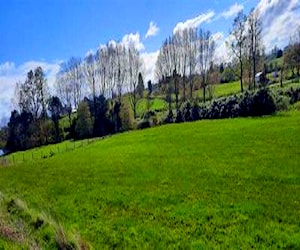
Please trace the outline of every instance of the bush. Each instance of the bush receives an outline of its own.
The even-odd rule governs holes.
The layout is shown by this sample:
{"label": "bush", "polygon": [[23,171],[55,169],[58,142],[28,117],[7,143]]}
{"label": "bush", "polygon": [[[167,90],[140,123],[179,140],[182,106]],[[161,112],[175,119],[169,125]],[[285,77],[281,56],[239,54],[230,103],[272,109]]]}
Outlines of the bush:
{"label": "bush", "polygon": [[176,116],[176,120],[175,121],[176,123],[180,123],[184,121],[183,118],[182,114],[180,110],[178,110]]}
{"label": "bush", "polygon": [[263,88],[254,93],[252,105],[250,107],[250,115],[253,116],[258,116],[267,115],[275,113],[276,109],[276,103],[274,95],[268,88]]}
{"label": "bush", "polygon": [[139,123],[138,121],[137,128],[138,129],[142,129],[149,128],[151,127],[151,123],[150,123],[149,119],[142,119]]}
{"label": "bush", "polygon": [[280,95],[276,95],[276,110],[287,110],[289,106],[290,102],[290,98],[288,96]]}
{"label": "bush", "polygon": [[123,102],[121,105],[120,114],[121,125],[121,129],[122,131],[126,131],[130,130],[134,128],[134,117],[132,109],[130,108],[128,103],[127,102]]}
{"label": "bush", "polygon": [[192,106],[191,116],[191,120],[196,121],[194,120],[199,120],[200,118],[200,108],[197,103],[194,103],[193,108]]}
{"label": "bush", "polygon": [[171,109],[168,113],[167,117],[164,119],[164,123],[173,123],[173,118],[174,116],[172,111]]}

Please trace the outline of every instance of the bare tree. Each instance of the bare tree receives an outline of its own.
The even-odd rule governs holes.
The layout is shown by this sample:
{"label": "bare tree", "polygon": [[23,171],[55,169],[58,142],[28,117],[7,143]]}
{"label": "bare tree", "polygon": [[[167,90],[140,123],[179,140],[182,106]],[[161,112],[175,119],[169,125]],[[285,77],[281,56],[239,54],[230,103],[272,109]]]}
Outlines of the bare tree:
{"label": "bare tree", "polygon": [[106,96],[107,84],[108,72],[109,58],[108,54],[108,50],[107,46],[104,46],[100,48],[97,53],[97,62],[98,70],[100,77],[100,79],[99,84],[100,82],[99,88],[100,94]]}
{"label": "bare tree", "polygon": [[82,98],[83,81],[82,62],[80,58],[71,57],[68,62],[68,71],[67,73],[69,76],[70,83],[72,87],[72,95],[74,108],[77,108]]}
{"label": "bare tree", "polygon": [[197,35],[197,31],[195,28],[191,28],[189,29],[188,30],[188,40],[187,47],[188,55],[187,62],[188,60],[189,78],[190,95],[190,99],[194,98],[193,97],[193,76],[195,73],[195,71],[197,63],[197,39],[198,41]]}
{"label": "bare tree", "polygon": [[41,67],[37,67],[34,71],[30,70],[27,75],[27,77],[24,83],[18,83],[16,93],[17,91],[18,104],[20,111],[26,111],[32,114],[33,118],[36,120],[40,118],[46,116],[46,101],[48,98],[48,94],[46,80],[43,71]]}
{"label": "bare tree", "polygon": [[203,90],[203,102],[207,101],[206,100],[206,88],[209,83],[209,80],[210,68],[213,62],[213,60],[215,49],[215,43],[209,31],[204,31],[200,28],[199,33],[198,49],[199,55],[198,56],[200,74],[201,76],[201,86]]}
{"label": "bare tree", "polygon": [[71,120],[72,106],[72,87],[70,79],[70,75],[68,73],[68,67],[67,63],[62,63],[60,66],[60,70],[56,76],[56,89],[57,95],[60,99],[68,114],[69,120],[70,126],[72,121],[73,120]]}
{"label": "bare tree", "polygon": [[186,99],[186,80],[187,68],[189,52],[188,47],[189,49],[189,29],[185,29],[182,31],[181,40],[181,48],[180,53],[181,51],[182,76],[182,83],[183,93],[182,100],[185,101]]}
{"label": "bare tree", "polygon": [[110,95],[113,100],[114,96],[115,98],[116,75],[117,77],[116,68],[117,70],[116,53],[115,45],[111,43],[107,45],[108,55],[108,61],[107,76],[108,74],[107,82],[107,86],[110,92]]}
{"label": "bare tree", "polygon": [[241,11],[240,11],[235,19],[234,18],[233,27],[231,33],[232,37],[232,41],[230,45],[231,50],[233,53],[234,57],[238,60],[239,68],[239,72],[238,76],[240,80],[241,92],[243,92],[243,86],[244,66],[244,53],[245,49],[246,33],[245,35],[246,29],[246,25],[245,27],[246,22],[246,18],[245,14]]}
{"label": "bare tree", "polygon": [[83,70],[85,78],[92,92],[93,99],[95,99],[96,95],[96,69],[95,56],[91,53],[89,53],[86,57],[83,64]]}
{"label": "bare tree", "polygon": [[117,94],[118,102],[121,103],[121,97],[122,97],[125,80],[126,79],[127,67],[126,48],[121,44],[117,44],[116,49],[116,63],[117,69],[116,67],[117,73]]}
{"label": "bare tree", "polygon": [[130,103],[134,113],[134,118],[138,117],[137,116],[136,114],[137,96],[137,92],[138,76],[140,71],[141,65],[141,61],[139,53],[137,49],[132,46],[131,45],[128,49],[128,77],[129,82],[128,87]]}
{"label": "bare tree", "polygon": [[262,24],[260,19],[259,16],[258,10],[252,9],[249,15],[247,20],[249,29],[248,31],[249,45],[249,49],[250,49],[249,53],[251,57],[252,80],[252,84],[255,90],[255,78],[257,67],[257,65],[262,48],[262,41],[261,37],[262,33]]}

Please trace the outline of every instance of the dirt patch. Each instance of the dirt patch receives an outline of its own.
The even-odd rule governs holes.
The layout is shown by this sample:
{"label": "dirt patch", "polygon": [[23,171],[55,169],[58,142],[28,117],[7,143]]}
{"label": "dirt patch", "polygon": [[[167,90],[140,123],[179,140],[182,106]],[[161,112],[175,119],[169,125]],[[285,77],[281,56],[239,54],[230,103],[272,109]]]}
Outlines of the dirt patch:
{"label": "dirt patch", "polygon": [[15,230],[8,226],[0,225],[0,235],[5,238],[11,241],[16,242],[21,242],[23,241],[23,237],[22,234],[19,233],[15,231]]}

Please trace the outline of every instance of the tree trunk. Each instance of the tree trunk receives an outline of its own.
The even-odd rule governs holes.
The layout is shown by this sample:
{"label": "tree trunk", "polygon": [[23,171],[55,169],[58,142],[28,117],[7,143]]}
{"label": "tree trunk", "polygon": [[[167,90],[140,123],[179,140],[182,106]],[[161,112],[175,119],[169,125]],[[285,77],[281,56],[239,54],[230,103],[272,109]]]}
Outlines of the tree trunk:
{"label": "tree trunk", "polygon": [[190,98],[192,101],[193,97],[193,89],[192,78],[191,73],[189,78],[191,79],[189,79],[190,85]]}
{"label": "tree trunk", "polygon": [[240,79],[241,91],[243,94],[243,68],[242,61],[240,61]]}

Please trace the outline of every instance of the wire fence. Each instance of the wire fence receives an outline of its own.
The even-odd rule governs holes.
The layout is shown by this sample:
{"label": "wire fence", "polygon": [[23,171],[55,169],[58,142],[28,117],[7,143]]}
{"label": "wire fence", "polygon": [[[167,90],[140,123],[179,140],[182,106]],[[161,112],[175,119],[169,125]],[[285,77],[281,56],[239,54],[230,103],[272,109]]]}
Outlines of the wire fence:
{"label": "wire fence", "polygon": [[56,155],[75,150],[76,149],[86,147],[91,144],[95,142],[105,138],[106,137],[102,137],[100,138],[95,138],[78,141],[66,141],[58,144],[54,144],[45,146],[38,148],[32,149],[22,152],[18,152],[7,155],[1,156],[0,159],[0,166],[8,166],[18,164],[31,162],[39,160],[44,159],[50,158]]}

